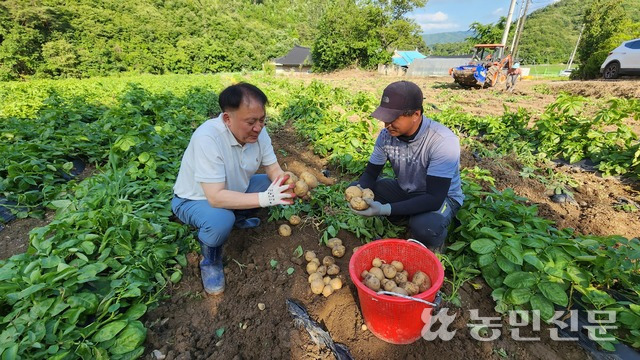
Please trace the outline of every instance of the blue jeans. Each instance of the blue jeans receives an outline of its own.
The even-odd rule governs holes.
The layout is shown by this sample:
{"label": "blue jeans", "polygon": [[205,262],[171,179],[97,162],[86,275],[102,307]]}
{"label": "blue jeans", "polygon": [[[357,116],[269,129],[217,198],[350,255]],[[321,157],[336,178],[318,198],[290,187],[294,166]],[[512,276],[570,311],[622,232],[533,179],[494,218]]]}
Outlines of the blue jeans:
{"label": "blue jeans", "polygon": [[[204,244],[211,247],[217,247],[223,245],[226,241],[234,225],[237,213],[248,213],[244,210],[232,210],[212,207],[207,200],[193,200],[185,199],[175,196],[172,200],[171,207],[173,212],[183,223],[191,225],[199,229],[198,236],[199,240]],[[265,191],[270,186],[271,182],[266,174],[258,174],[251,177],[246,193],[253,193]]]}

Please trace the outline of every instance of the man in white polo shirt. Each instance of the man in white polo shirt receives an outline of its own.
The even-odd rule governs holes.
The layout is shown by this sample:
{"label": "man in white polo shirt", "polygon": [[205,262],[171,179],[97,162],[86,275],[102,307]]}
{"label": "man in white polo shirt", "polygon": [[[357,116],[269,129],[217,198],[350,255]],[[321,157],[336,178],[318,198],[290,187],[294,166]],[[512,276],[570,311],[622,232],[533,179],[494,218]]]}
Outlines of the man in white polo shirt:
{"label": "man in white polo shirt", "polygon": [[[247,209],[291,204],[294,194],[286,193],[294,185],[283,185],[287,178],[277,161],[270,138],[265,129],[265,106],[268,100],[265,94],[252,84],[239,83],[223,90],[218,97],[222,113],[216,118],[208,120],[196,129],[184,154],[174,189],[174,197],[172,201],[172,211],[183,222],[199,228],[198,237],[204,259],[200,263],[203,286],[208,294],[222,294],[225,285],[222,260],[222,247],[233,227],[248,228],[258,226],[261,221],[256,217],[246,218],[252,211]],[[255,174],[260,166],[264,166],[266,174]]]}

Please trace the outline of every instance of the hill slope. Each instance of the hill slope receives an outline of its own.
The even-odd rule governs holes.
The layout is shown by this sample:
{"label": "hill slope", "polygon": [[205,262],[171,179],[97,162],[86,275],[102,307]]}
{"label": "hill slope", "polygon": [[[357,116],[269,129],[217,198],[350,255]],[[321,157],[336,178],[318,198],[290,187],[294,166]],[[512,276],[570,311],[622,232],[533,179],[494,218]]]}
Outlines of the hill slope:
{"label": "hill slope", "polygon": [[431,46],[437,44],[441,44],[459,42],[464,41],[468,37],[472,36],[472,31],[468,30],[464,31],[446,32],[430,34],[423,34],[423,38],[427,46]]}
{"label": "hill slope", "polygon": [[[591,0],[563,0],[554,4],[535,11],[528,16],[523,33],[518,57],[523,58],[528,63],[550,63],[567,62],[578,39],[584,12]],[[640,0],[621,0],[632,21],[640,22]],[[511,39],[508,43],[510,46]]]}

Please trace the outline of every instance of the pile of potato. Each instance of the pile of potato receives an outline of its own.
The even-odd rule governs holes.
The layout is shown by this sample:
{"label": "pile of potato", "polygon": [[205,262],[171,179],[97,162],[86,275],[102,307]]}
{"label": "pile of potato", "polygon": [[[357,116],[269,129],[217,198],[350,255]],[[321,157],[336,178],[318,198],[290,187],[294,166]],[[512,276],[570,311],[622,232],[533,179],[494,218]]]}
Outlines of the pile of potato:
{"label": "pile of potato", "polygon": [[290,176],[285,183],[286,185],[295,184],[295,187],[291,190],[287,190],[294,193],[301,198],[306,197],[310,190],[318,186],[318,180],[314,175],[309,172],[305,171],[301,173],[299,177],[293,173],[288,171],[283,174]]}
{"label": "pile of potato", "polygon": [[368,270],[364,270],[361,274],[362,281],[367,287],[376,292],[381,290],[381,289],[399,294],[412,296],[423,292],[429,289],[432,285],[431,280],[428,275],[421,271],[416,271],[410,281],[408,274],[403,265],[400,261],[392,261],[389,265],[379,258],[375,258],[372,262],[372,267]]}
{"label": "pile of potato", "polygon": [[346,251],[346,249],[344,245],[343,247],[342,240],[338,238],[332,238],[327,241],[327,247],[331,248],[332,255],[338,258],[339,258],[343,257]]}
{"label": "pile of potato", "polygon": [[308,281],[314,294],[321,294],[328,298],[334,291],[338,290],[343,286],[343,282],[341,276],[336,276],[340,271],[339,266],[335,264],[335,259],[331,256],[325,256],[321,264],[314,251],[305,251],[305,258],[308,262],[306,266],[306,270],[309,275]]}
{"label": "pile of potato", "polygon": [[[285,183],[286,185],[295,184],[295,188],[286,191],[290,193],[295,193],[298,198],[303,198],[307,197],[312,189],[318,186],[318,180],[314,175],[306,171],[301,173],[299,177],[287,170],[284,174],[290,176]],[[285,237],[290,236],[292,232],[290,225],[284,224],[279,227],[278,231],[280,235]],[[289,219],[289,223],[294,226],[301,223],[301,218],[297,215],[292,215]]]}
{"label": "pile of potato", "polygon": [[368,189],[362,189],[357,186],[349,186],[345,191],[345,199],[350,203],[351,207],[355,210],[366,210],[369,206],[365,201],[366,198],[372,199],[374,198],[374,194],[372,190]]}
{"label": "pile of potato", "polygon": [[[292,231],[291,227],[287,224],[283,224],[279,226],[278,231],[281,236],[287,237],[291,235]],[[292,215],[289,219],[289,223],[294,226],[300,224],[302,220],[301,219],[298,215]]]}

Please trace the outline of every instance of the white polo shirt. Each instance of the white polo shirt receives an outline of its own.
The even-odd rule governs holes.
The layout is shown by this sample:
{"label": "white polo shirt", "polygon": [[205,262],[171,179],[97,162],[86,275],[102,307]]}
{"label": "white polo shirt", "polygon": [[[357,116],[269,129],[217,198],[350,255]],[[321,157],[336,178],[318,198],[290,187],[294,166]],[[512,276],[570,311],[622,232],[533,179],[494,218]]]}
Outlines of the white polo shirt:
{"label": "white polo shirt", "polygon": [[266,166],[273,164],[277,161],[270,138],[265,128],[260,132],[257,142],[240,145],[223,121],[222,114],[216,118],[208,120],[197,128],[193,134],[183,156],[178,176],[174,188],[175,195],[184,199],[199,200],[206,199],[201,183],[225,183],[225,189],[244,193],[248,187],[250,178],[254,175],[261,165]]}

